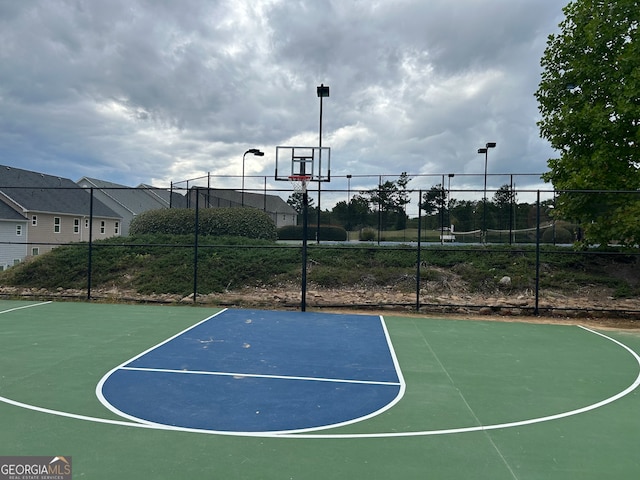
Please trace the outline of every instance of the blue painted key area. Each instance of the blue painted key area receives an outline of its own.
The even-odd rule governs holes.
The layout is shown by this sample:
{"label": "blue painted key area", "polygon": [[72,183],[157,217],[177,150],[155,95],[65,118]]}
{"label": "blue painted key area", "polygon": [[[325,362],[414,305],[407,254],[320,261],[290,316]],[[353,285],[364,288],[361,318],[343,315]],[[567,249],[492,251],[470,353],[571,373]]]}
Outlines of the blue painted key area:
{"label": "blue painted key area", "polygon": [[275,432],[310,429],[350,422],[384,409],[401,394],[401,381],[381,318],[377,316],[250,310],[226,310],[113,370],[102,386],[102,395],[113,410],[144,421],[181,427],[224,432]]}

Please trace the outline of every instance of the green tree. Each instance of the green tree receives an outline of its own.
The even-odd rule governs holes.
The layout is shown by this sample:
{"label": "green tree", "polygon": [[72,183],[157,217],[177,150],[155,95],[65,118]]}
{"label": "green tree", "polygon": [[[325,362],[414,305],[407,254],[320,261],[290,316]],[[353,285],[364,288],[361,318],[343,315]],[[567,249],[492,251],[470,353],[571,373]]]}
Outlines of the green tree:
{"label": "green tree", "polygon": [[[640,188],[640,56],[639,37],[640,9],[637,0],[574,0],[564,8],[565,18],[560,25],[560,32],[550,36],[541,63],[543,70],[542,79],[536,94],[542,117],[538,124],[542,135],[561,156],[548,161],[550,171],[542,177],[560,192],[556,204],[556,213],[559,217],[580,222],[583,227],[585,243],[606,243],[612,239],[631,245],[640,243],[640,197],[637,193]],[[612,194],[615,190],[636,192],[632,194]],[[584,192],[597,189],[600,193]]]}
{"label": "green tree", "polygon": [[[302,192],[293,192],[289,197],[286,202],[288,204],[295,210],[300,214],[303,212],[303,196]],[[310,214],[313,208],[314,200],[308,195],[308,206]]]}
{"label": "green tree", "polygon": [[504,184],[494,194],[492,202],[496,206],[499,221],[498,222],[497,228],[502,229],[507,229],[513,225],[513,207],[516,202],[516,193],[511,188],[509,184]]}
{"label": "green tree", "polygon": [[441,184],[436,184],[438,185],[432,186],[430,190],[423,193],[420,205],[420,208],[424,211],[426,215],[430,215],[439,214],[444,211],[446,204],[446,193]]}
{"label": "green tree", "polygon": [[438,229],[444,226],[446,219],[445,212],[447,208],[447,197],[445,189],[440,183],[431,187],[431,189],[423,193],[420,202],[420,208],[424,211],[427,218],[426,226],[429,228]]}
{"label": "green tree", "polygon": [[368,225],[372,225],[375,223],[371,223],[371,213],[368,200],[359,195],[355,195],[350,199],[348,204],[344,201],[337,202],[332,211],[338,222],[342,225],[344,225],[347,230],[351,230],[355,227],[360,227]]}
{"label": "green tree", "polygon": [[405,228],[407,219],[405,211],[405,207],[410,201],[407,186],[411,178],[403,171],[398,180],[394,181],[386,181],[380,184],[376,189],[360,192],[363,197],[367,198],[372,207],[378,209],[382,214],[382,221],[383,225],[394,225],[396,229],[401,229]]}

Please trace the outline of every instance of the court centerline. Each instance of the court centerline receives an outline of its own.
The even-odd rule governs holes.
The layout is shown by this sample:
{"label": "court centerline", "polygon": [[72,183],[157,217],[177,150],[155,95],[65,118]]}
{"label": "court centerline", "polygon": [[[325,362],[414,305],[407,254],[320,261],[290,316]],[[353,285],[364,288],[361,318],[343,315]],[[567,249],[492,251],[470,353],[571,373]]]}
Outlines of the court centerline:
{"label": "court centerline", "polygon": [[275,379],[296,380],[324,382],[379,385],[400,386],[400,382],[371,381],[351,379],[343,379],[319,377],[293,376],[261,374],[225,372],[207,371],[198,371],[154,368],[134,367],[121,367],[120,370],[127,370],[142,371],[164,373],[189,374],[202,375],[225,376]]}

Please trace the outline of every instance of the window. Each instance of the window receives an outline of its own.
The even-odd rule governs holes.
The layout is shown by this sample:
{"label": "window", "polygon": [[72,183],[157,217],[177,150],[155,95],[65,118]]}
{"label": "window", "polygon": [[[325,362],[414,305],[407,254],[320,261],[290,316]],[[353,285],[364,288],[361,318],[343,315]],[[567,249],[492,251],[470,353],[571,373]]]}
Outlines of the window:
{"label": "window", "polygon": [[32,256],[36,256],[39,255],[39,247],[33,247],[31,252]]}
{"label": "window", "polygon": [[32,215],[32,217],[31,222],[32,226],[37,226],[37,215]]}
{"label": "window", "polygon": [[105,221],[101,221],[100,228],[100,233],[103,234],[105,233]]}
{"label": "window", "polygon": [[13,261],[13,265],[17,265],[20,264],[21,260],[19,259],[14,259]]}
{"label": "window", "polygon": [[89,228],[89,219],[87,218],[85,218],[84,225],[86,229]]}
{"label": "window", "polygon": [[74,218],[74,223],[73,230],[74,234],[78,234],[80,229],[80,219],[76,218],[75,220]]}
{"label": "window", "polygon": [[115,234],[118,235],[119,233],[119,223],[117,220],[115,223]]}
{"label": "window", "polygon": [[54,217],[54,233],[60,233],[61,231],[61,218],[59,217]]}
{"label": "window", "polygon": [[22,225],[18,224],[17,226],[16,224],[16,236],[22,236]]}

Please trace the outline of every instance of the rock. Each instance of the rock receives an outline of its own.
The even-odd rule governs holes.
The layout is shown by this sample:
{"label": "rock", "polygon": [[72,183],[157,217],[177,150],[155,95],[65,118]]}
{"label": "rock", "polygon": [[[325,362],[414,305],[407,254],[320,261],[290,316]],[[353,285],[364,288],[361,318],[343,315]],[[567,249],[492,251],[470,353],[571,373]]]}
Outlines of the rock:
{"label": "rock", "polygon": [[503,276],[499,281],[499,285],[505,287],[511,286],[512,281],[510,276]]}

